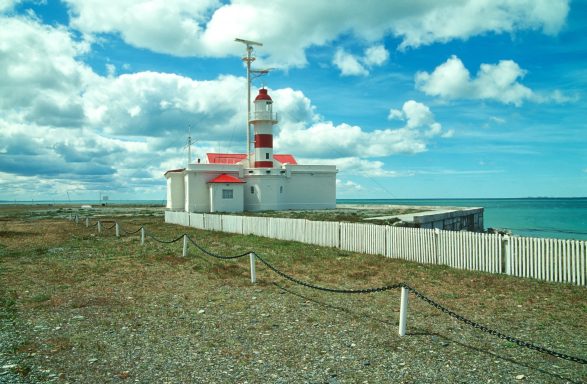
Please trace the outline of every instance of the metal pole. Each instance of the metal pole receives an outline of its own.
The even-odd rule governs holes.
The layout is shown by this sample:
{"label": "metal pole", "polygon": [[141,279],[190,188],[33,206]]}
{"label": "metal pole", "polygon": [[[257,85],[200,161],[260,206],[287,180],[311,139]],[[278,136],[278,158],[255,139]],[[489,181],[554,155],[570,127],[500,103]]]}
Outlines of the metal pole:
{"label": "metal pole", "polygon": [[141,245],[144,245],[145,241],[145,231],[144,227],[141,227]]}
{"label": "metal pole", "polygon": [[249,255],[250,257],[250,261],[251,279],[251,283],[256,283],[256,267],[255,260],[256,262],[255,254],[251,252]]}
{"label": "metal pole", "polygon": [[115,225],[116,237],[120,237],[120,227],[118,223],[116,221]]}
{"label": "metal pole", "polygon": [[247,130],[247,153],[246,157],[249,168],[251,165],[250,160],[250,156],[251,150],[250,145],[251,141],[250,136],[250,127],[251,105],[250,101],[251,97],[251,55],[253,47],[247,44],[247,118],[246,124]]}
{"label": "metal pole", "polygon": [[187,234],[184,234],[183,243],[183,249],[182,256],[185,257],[187,256],[188,244],[188,238]]}
{"label": "metal pole", "polygon": [[101,223],[99,220],[97,223],[97,227],[98,233],[101,233]]}
{"label": "metal pole", "polygon": [[399,328],[399,336],[405,336],[406,332],[407,320],[408,300],[408,296],[409,292],[407,288],[403,287],[401,289],[400,311]]}

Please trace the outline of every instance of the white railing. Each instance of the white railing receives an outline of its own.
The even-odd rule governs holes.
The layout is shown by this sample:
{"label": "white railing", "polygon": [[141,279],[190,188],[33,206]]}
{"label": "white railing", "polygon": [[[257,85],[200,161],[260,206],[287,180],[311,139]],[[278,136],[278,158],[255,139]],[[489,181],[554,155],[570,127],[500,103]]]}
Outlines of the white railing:
{"label": "white railing", "polygon": [[370,224],[314,221],[298,219],[206,214],[165,211],[165,222],[207,230],[221,231],[245,235],[250,234],[284,240],[334,247],[352,252],[374,254],[417,262],[449,266],[455,268],[533,278],[554,282],[570,283],[583,286],[587,285],[587,241],[502,236],[494,234],[394,227]]}

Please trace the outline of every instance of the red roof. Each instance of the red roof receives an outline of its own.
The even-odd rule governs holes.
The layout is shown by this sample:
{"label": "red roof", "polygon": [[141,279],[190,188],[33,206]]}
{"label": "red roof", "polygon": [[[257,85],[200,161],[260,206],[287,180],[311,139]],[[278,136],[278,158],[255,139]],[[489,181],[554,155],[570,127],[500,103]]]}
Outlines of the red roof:
{"label": "red roof", "polygon": [[[246,159],[246,154],[227,154],[207,153],[208,161],[211,164],[235,164],[241,161]],[[292,154],[276,154],[272,157],[277,161],[281,163],[286,163],[294,165],[297,165],[297,162]]]}
{"label": "red roof", "polygon": [[295,159],[293,155],[289,154],[276,154],[272,157],[274,157],[274,159],[283,164],[286,163],[294,165],[297,165],[297,161]]}
{"label": "red roof", "polygon": [[255,101],[260,100],[272,100],[270,96],[268,94],[267,89],[263,88],[261,88],[260,90],[259,88],[259,93],[255,99]]}
{"label": "red roof", "polygon": [[211,153],[207,153],[208,161],[211,164],[235,164],[247,158],[245,154],[233,154]]}
{"label": "red roof", "polygon": [[246,182],[236,177],[226,174],[222,174],[209,181],[208,183],[244,183]]}

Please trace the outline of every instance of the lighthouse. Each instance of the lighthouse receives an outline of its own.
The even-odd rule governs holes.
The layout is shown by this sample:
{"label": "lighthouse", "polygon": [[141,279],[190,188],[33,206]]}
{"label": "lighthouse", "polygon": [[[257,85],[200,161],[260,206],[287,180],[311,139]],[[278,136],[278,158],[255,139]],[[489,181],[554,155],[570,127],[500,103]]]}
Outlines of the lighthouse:
{"label": "lighthouse", "polygon": [[[331,209],[336,207],[336,167],[332,165],[317,165],[299,164],[292,154],[273,154],[273,126],[279,122],[273,110],[273,101],[265,87],[259,89],[258,94],[251,104],[251,80],[268,72],[268,70],[255,70],[250,67],[254,60],[253,47],[263,44],[237,38],[238,42],[246,44],[247,50],[244,59],[247,69],[247,93],[246,97],[247,113],[246,117],[247,133],[246,151],[242,153],[206,153],[207,161],[192,163],[189,155],[187,167],[167,171],[164,175],[167,180],[167,209],[171,211],[196,212],[231,212],[300,209]],[[251,126],[253,126],[253,140],[251,141]],[[254,151],[250,148],[254,141]],[[188,214],[186,221],[191,220]]]}
{"label": "lighthouse", "polygon": [[250,122],[254,127],[254,145],[255,149],[254,158],[254,168],[273,168],[273,136],[272,132],[274,124],[277,124],[277,120],[274,115],[272,110],[273,102],[266,88],[261,88],[254,102],[254,115]]}

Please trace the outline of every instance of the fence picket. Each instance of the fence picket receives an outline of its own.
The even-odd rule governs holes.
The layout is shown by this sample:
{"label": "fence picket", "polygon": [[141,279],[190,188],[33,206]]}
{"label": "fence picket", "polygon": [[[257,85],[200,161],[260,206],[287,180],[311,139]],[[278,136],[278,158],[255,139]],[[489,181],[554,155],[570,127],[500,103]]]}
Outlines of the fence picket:
{"label": "fence picket", "polygon": [[[444,265],[460,269],[483,271],[493,273],[502,273],[502,262],[509,263],[504,272],[509,270],[511,275],[523,277],[530,277],[553,282],[566,282],[584,286],[587,282],[587,241],[533,238],[512,236],[507,239],[500,235],[427,229],[393,227],[371,224],[313,221],[302,219],[294,219],[165,211],[165,222],[203,229],[243,234],[251,234],[279,239],[333,247],[353,252],[379,254],[389,257],[424,263]],[[504,246],[508,247],[509,258],[504,260]]]}

